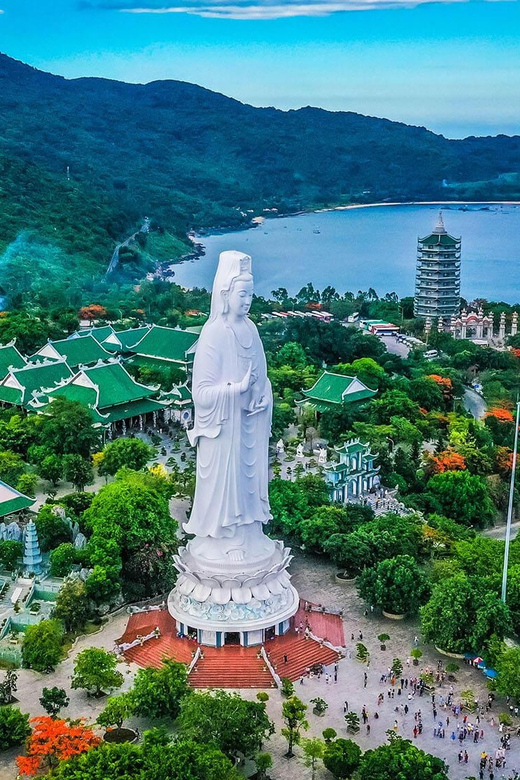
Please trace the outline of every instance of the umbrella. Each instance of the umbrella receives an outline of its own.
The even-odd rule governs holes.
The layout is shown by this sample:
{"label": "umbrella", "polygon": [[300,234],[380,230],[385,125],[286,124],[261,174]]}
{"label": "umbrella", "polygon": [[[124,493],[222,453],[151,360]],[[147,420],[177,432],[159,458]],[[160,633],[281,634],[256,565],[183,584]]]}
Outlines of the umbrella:
{"label": "umbrella", "polygon": [[477,665],[483,663],[483,659],[480,657],[476,657],[474,658],[473,659],[473,664]]}
{"label": "umbrella", "polygon": [[486,677],[492,678],[493,679],[497,677],[497,671],[493,669],[487,668],[484,672]]}

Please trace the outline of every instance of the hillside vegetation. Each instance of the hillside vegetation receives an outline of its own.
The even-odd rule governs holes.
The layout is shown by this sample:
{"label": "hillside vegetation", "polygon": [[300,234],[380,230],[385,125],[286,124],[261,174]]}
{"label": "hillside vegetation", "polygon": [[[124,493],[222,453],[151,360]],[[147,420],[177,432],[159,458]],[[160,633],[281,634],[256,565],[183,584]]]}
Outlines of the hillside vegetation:
{"label": "hillside vegetation", "polygon": [[[76,258],[70,267],[91,276],[104,270],[116,242],[137,227],[145,215],[181,240],[187,230],[244,224],[264,209],[275,208],[282,213],[355,201],[412,200],[452,197],[482,199],[520,196],[520,137],[472,138],[451,141],[422,128],[346,112],[333,113],[309,107],[286,112],[270,108],[255,108],[192,84],[175,81],[160,81],[141,86],[91,77],[71,80],[40,71],[0,54],[0,252],[27,228]],[[168,241],[179,255],[186,249],[186,244]]]}

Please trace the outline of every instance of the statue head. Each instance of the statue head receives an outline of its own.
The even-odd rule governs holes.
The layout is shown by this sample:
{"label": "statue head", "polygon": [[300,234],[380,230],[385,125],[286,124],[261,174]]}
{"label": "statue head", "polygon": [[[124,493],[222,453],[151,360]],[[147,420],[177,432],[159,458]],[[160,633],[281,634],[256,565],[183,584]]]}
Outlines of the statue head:
{"label": "statue head", "polygon": [[246,316],[249,309],[249,304],[252,293],[253,278],[251,270],[251,257],[235,250],[222,252],[219,257],[219,262],[213,285],[211,303],[210,319],[213,320],[220,316],[227,314],[230,309],[236,314]]}

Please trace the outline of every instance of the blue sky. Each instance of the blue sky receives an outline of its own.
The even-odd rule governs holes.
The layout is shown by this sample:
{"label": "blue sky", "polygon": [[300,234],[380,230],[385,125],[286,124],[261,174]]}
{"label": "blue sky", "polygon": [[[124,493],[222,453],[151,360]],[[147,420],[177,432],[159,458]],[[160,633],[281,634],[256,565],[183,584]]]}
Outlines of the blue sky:
{"label": "blue sky", "polygon": [[89,75],[139,82],[168,78],[193,82],[255,105],[272,105],[285,109],[311,104],[332,110],[349,110],[425,126],[451,137],[501,133],[520,133],[520,0],[413,2],[401,0],[169,0],[0,0],[0,51],[42,69],[70,77]]}

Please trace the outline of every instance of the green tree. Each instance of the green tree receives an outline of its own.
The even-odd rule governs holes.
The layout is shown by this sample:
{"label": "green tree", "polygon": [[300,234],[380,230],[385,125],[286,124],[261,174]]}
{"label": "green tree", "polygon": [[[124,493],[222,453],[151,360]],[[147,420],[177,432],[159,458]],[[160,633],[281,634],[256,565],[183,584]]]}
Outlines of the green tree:
{"label": "green tree", "polygon": [[434,585],[430,599],[420,610],[421,620],[421,629],[425,639],[450,652],[462,653],[470,651],[480,652],[493,634],[501,638],[512,630],[509,608],[500,600],[498,593],[488,591],[488,584],[478,577],[467,577],[462,572]]}
{"label": "green tree", "polygon": [[75,658],[74,669],[71,686],[75,689],[85,689],[89,694],[97,697],[104,691],[120,687],[123,682],[123,676],[117,669],[117,657],[101,648],[90,647],[80,652]]}
{"label": "green tree", "polygon": [[498,692],[506,696],[510,696],[518,701],[520,698],[520,647],[506,648],[503,653],[498,657],[496,664],[496,669],[498,673],[496,680],[496,688]]}
{"label": "green tree", "polygon": [[58,507],[49,504],[45,504],[41,506],[35,519],[35,524],[38,532],[38,536],[41,549],[44,552],[51,550],[66,542],[70,542],[71,538],[71,529],[68,523],[60,516]]}
{"label": "green tree", "polygon": [[9,705],[0,707],[0,751],[6,750],[12,747],[20,745],[24,743],[26,738],[30,733],[31,729],[29,725],[29,715],[21,712],[18,708]]}
{"label": "green tree", "polygon": [[288,742],[287,758],[294,756],[293,747],[295,744],[299,744],[302,730],[307,730],[309,726],[306,717],[307,706],[299,699],[295,696],[292,696],[282,704],[282,718],[285,725],[281,728],[281,733]]}
{"label": "green tree", "polygon": [[372,402],[371,407],[371,420],[376,424],[389,424],[393,416],[403,417],[413,423],[420,418],[420,411],[419,404],[411,399],[404,391],[396,389],[391,389],[383,393],[380,398]]}
{"label": "green tree", "polygon": [[36,671],[43,672],[54,669],[61,660],[62,652],[63,630],[59,622],[53,619],[41,621],[37,624],[28,627],[25,632],[22,648],[22,657],[23,665]]}
{"label": "green tree", "polygon": [[492,503],[486,483],[481,477],[471,474],[467,471],[447,471],[431,477],[426,486],[427,493],[431,494],[439,506],[441,514],[454,519],[463,524],[478,527],[483,527],[492,523],[496,513]]}
{"label": "green tree", "polygon": [[144,468],[147,463],[153,456],[153,448],[140,439],[120,438],[115,441],[106,445],[103,451],[103,460],[100,469],[100,473],[114,475],[120,469],[124,467],[139,471]]}
{"label": "green tree", "polygon": [[154,744],[153,740],[148,740],[147,735],[151,732],[145,732],[145,740],[143,745],[118,744],[112,745],[102,744],[98,749],[91,750],[61,763],[52,773],[57,780],[134,780],[149,778],[156,780],[240,780],[241,775],[235,770],[230,760],[213,746],[178,740],[173,742]]}
{"label": "green tree", "polygon": [[253,756],[260,748],[262,744],[274,731],[274,727],[267,715],[265,704],[258,701],[243,700],[238,694],[220,690],[214,692],[194,693],[182,699],[181,710],[177,725],[182,738],[211,743],[230,758],[240,753],[248,757]]}
{"label": "green tree", "polygon": [[90,605],[85,583],[79,579],[68,579],[63,584],[58,593],[56,601],[56,606],[54,610],[54,616],[63,622],[67,632],[77,632],[84,628],[90,613]]}
{"label": "green tree", "polygon": [[36,489],[39,482],[39,478],[37,474],[33,473],[26,472],[21,475],[18,481],[15,486],[18,491],[26,495],[31,497],[35,497]]}
{"label": "green tree", "polygon": [[273,761],[271,755],[268,753],[257,753],[254,760],[257,773],[257,780],[267,780],[267,772],[273,765]]}
{"label": "green tree", "polygon": [[98,717],[96,721],[99,725],[106,729],[115,726],[121,730],[123,722],[133,714],[133,705],[132,698],[130,693],[124,693],[117,696],[109,698],[105,707]]}
{"label": "green tree", "polygon": [[56,454],[50,454],[44,457],[38,469],[38,473],[42,479],[46,480],[56,487],[62,478],[63,474],[63,462],[61,457]]}
{"label": "green tree", "polygon": [[390,744],[381,746],[364,754],[357,774],[359,780],[401,780],[448,780],[442,759],[426,753],[413,745],[410,741],[389,733]]}
{"label": "green tree", "polygon": [[23,546],[21,542],[10,540],[0,540],[0,561],[2,566],[9,571],[14,570],[18,561],[22,556],[23,550]]}
{"label": "green tree", "polygon": [[64,478],[73,484],[76,490],[83,491],[86,485],[92,484],[94,480],[94,474],[91,462],[79,454],[66,454],[62,458]]}
{"label": "green tree", "polygon": [[335,740],[326,746],[323,759],[324,766],[339,780],[346,780],[346,778],[350,778],[359,766],[362,754],[361,750],[357,744],[351,740],[341,738]]}
{"label": "green tree", "polygon": [[116,571],[122,572],[124,591],[137,597],[149,596],[165,590],[173,585],[174,571],[170,555],[177,550],[177,524],[172,518],[169,511],[168,499],[153,476],[144,472],[124,471],[119,473],[116,481],[103,487],[95,496],[90,507],[84,514],[85,523],[92,532],[88,547],[92,565],[104,568],[111,580]]}
{"label": "green tree", "polygon": [[165,658],[162,665],[159,669],[150,668],[139,669],[135,678],[132,696],[135,713],[143,717],[158,719],[168,717],[174,720],[179,714],[182,700],[190,691],[187,680],[187,670],[185,665]]}
{"label": "green tree", "polygon": [[7,450],[0,453],[0,480],[1,480],[12,486],[16,486],[18,484],[20,477],[25,473],[25,466],[22,458],[20,454]]}
{"label": "green tree", "polygon": [[47,714],[53,718],[57,717],[61,710],[69,706],[70,701],[64,689],[55,686],[52,688],[48,688],[44,687],[42,691],[42,695],[39,700],[40,704],[47,713]]}
{"label": "green tree", "polygon": [[50,553],[50,572],[53,577],[65,577],[71,572],[72,568],[76,561],[76,551],[74,545],[70,542],[66,542],[61,544]]}
{"label": "green tree", "polygon": [[99,447],[100,435],[99,431],[93,427],[93,418],[89,409],[80,403],[61,397],[51,402],[47,409],[44,421],[41,427],[40,438],[41,444],[47,447],[50,454],[63,455],[71,454],[80,455],[84,458],[88,458],[92,452]]}
{"label": "green tree", "polygon": [[318,738],[314,738],[310,739],[303,739],[302,743],[304,758],[304,762],[306,766],[311,768],[311,780],[314,780],[319,760],[323,759],[325,748],[323,741]]}
{"label": "green tree", "polygon": [[358,594],[369,604],[380,607],[385,611],[397,614],[414,614],[427,599],[429,594],[429,589],[426,577],[411,556],[399,555],[394,558],[383,560],[373,567],[362,571],[358,579]]}

